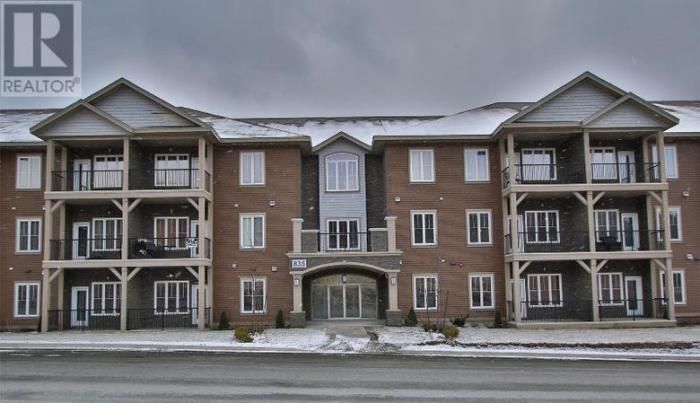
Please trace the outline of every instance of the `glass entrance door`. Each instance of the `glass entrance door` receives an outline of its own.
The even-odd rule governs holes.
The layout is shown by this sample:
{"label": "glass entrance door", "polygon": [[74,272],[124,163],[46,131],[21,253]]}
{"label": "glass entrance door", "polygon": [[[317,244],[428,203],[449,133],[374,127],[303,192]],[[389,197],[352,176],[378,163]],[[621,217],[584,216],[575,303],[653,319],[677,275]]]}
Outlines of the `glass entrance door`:
{"label": "glass entrance door", "polygon": [[312,319],[376,319],[378,299],[377,286],[374,278],[357,275],[350,275],[344,276],[347,283],[342,282],[343,276],[330,275],[313,281],[310,289]]}

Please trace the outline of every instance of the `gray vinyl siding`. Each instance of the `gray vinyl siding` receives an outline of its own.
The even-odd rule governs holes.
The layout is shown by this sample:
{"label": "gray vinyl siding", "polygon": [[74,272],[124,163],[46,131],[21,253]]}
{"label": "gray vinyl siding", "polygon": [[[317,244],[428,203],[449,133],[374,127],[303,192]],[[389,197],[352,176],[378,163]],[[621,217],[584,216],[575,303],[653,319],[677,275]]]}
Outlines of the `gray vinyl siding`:
{"label": "gray vinyl siding", "polygon": [[157,127],[180,127],[193,126],[190,122],[143,96],[128,88],[122,88],[107,96],[97,102],[96,106],[106,112],[134,128]]}
{"label": "gray vinyl siding", "polygon": [[536,109],[522,117],[518,122],[576,122],[584,120],[605,107],[620,97],[605,89],[604,89],[590,81],[583,81],[560,94]]}
{"label": "gray vinyl siding", "polygon": [[118,135],[127,133],[124,130],[98,115],[93,112],[83,108],[76,112],[56,122],[46,129],[45,135],[51,136],[72,135]]}
{"label": "gray vinyl siding", "polygon": [[663,127],[666,125],[650,111],[641,107],[633,101],[626,101],[590,124],[589,127],[596,128],[603,128],[608,127],[612,128],[627,127],[635,128],[650,127]]}
{"label": "gray vinyl siding", "polygon": [[[318,153],[319,173],[319,225],[321,232],[327,232],[327,220],[335,218],[351,218],[358,219],[361,232],[367,232],[366,194],[365,173],[365,151],[359,147],[345,140],[340,139],[324,148]],[[337,152],[345,152],[354,154],[358,156],[358,179],[359,191],[335,192],[326,192],[326,156]]]}

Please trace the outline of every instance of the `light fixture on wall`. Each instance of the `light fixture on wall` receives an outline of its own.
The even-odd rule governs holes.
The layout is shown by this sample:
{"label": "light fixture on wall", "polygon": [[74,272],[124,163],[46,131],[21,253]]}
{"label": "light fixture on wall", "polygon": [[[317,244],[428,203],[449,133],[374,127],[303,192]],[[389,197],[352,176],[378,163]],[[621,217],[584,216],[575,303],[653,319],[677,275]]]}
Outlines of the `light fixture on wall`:
{"label": "light fixture on wall", "polygon": [[275,207],[276,205],[276,201],[272,200],[269,201],[269,206],[271,207]]}
{"label": "light fixture on wall", "polygon": [[402,201],[401,200],[400,196],[395,196],[394,199],[394,201],[398,203],[398,202]]}
{"label": "light fixture on wall", "polygon": [[347,277],[344,273],[341,277],[341,279],[342,283],[346,283],[347,281]]}
{"label": "light fixture on wall", "polygon": [[396,276],[392,276],[391,279],[391,284],[392,286],[396,285]]}
{"label": "light fixture on wall", "polygon": [[295,287],[299,287],[300,283],[300,279],[299,278],[295,278],[294,281],[294,285]]}

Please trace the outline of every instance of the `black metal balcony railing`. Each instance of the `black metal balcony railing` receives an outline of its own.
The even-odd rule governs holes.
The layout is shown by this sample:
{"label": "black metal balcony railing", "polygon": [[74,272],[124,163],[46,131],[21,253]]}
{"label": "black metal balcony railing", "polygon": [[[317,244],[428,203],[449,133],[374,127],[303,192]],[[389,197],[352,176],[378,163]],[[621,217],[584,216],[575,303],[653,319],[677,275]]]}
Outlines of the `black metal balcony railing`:
{"label": "black metal balcony railing", "polygon": [[122,189],[123,183],[123,170],[86,170],[82,171],[52,171],[52,182],[51,187],[52,191],[88,191],[111,190],[118,190]]}
{"label": "black metal balcony railing", "polygon": [[[517,253],[523,253],[580,252],[589,250],[589,236],[587,231],[558,231],[547,228],[535,230],[519,232],[517,242]],[[595,245],[596,251],[644,251],[663,250],[663,231],[658,230],[644,231],[635,230],[617,231],[605,231],[595,231],[596,240]],[[505,253],[512,254],[511,243],[511,234],[505,234]]]}
{"label": "black metal balcony railing", "polygon": [[[122,238],[85,238],[83,239],[63,239],[51,241],[51,260],[85,260],[122,259]],[[134,238],[129,240],[128,259],[173,258],[195,258],[199,256],[198,237],[180,237],[178,238]],[[211,243],[209,238],[205,238],[205,258],[211,258]]]}
{"label": "black metal balcony railing", "polygon": [[[579,321],[591,321],[593,318],[593,307],[592,300],[578,299],[567,299],[565,300],[555,300],[549,301],[527,300],[516,304],[516,308],[520,309],[521,321],[546,322]],[[514,320],[515,315],[513,301],[507,301],[509,320]]]}
{"label": "black metal balcony railing", "polygon": [[654,319],[668,319],[668,312],[666,304],[666,299],[662,298],[649,298],[645,299],[625,299],[603,300],[598,300],[599,308],[598,306],[600,320],[621,320]]}
{"label": "black metal balcony railing", "polygon": [[51,260],[89,260],[112,259],[121,259],[122,238],[83,238],[81,239],[68,239],[50,240],[51,249],[50,254]]}
{"label": "black metal balcony railing", "polygon": [[[112,312],[107,312],[87,308],[85,309],[49,310],[48,315],[48,330],[52,331],[63,330],[119,330],[121,325],[121,313],[119,309]],[[152,308],[127,309],[127,329],[155,329],[178,328],[189,328],[197,326],[199,312],[197,307],[183,307],[166,311]],[[209,325],[211,308],[205,308],[205,326]]]}
{"label": "black metal balcony railing", "polygon": [[631,163],[591,163],[591,171],[592,181],[595,183],[653,183],[660,182],[660,176],[658,170],[658,163],[647,163],[643,164]]}
{"label": "black metal balcony railing", "polygon": [[120,326],[121,315],[119,306],[117,309],[111,311],[88,309],[49,310],[48,315],[48,330],[52,331],[61,330],[77,329],[84,330],[118,330]]}
{"label": "black metal balcony railing", "polygon": [[318,239],[319,251],[330,252],[350,252],[369,251],[371,250],[370,239],[367,232],[342,232],[337,233],[318,233]]}
{"label": "black metal balcony railing", "polygon": [[[130,189],[146,190],[169,189],[199,189],[199,169],[193,169],[134,169],[130,171]],[[210,191],[210,173],[205,171],[205,190]]]}
{"label": "black metal balcony railing", "polygon": [[[199,253],[198,237],[177,237],[175,238],[133,238],[129,239],[129,258],[131,259],[188,258],[197,258]],[[205,258],[210,258],[210,238],[205,238],[204,254]]]}
{"label": "black metal balcony railing", "polygon": [[[585,183],[586,173],[584,164],[515,164],[516,173],[515,178],[515,184],[562,184]],[[660,182],[658,163],[647,163],[643,164],[629,163],[591,163],[591,170],[592,182],[597,183],[653,183]],[[501,171],[503,188],[510,186],[511,180],[510,168],[506,167]]]}

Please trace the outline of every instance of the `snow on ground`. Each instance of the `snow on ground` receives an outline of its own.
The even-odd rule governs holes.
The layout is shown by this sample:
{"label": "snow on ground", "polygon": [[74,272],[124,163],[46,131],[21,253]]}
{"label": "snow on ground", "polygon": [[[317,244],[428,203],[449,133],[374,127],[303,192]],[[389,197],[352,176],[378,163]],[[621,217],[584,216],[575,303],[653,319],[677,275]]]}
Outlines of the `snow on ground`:
{"label": "snow on ground", "polygon": [[[279,348],[292,348],[308,350],[315,350],[325,345],[329,342],[329,336],[327,336],[324,330],[320,329],[267,329],[261,334],[255,335],[253,344]],[[238,344],[248,344],[233,341]]]}

